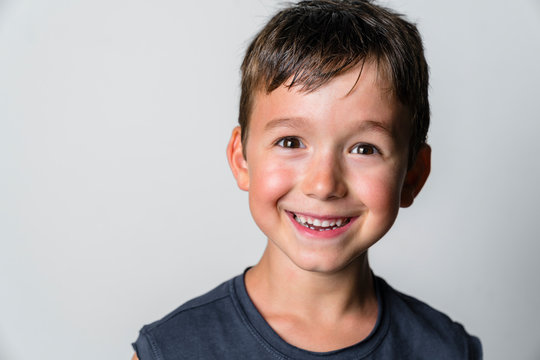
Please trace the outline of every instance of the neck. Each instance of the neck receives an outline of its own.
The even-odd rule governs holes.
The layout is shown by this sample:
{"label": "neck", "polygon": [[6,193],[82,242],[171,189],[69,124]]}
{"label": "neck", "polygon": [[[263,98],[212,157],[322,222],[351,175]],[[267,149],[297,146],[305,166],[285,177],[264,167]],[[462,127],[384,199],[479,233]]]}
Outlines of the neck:
{"label": "neck", "polygon": [[321,318],[330,321],[336,321],[341,318],[353,314],[357,316],[372,316],[377,310],[377,305],[372,276],[368,261],[367,253],[364,253],[343,268],[329,273],[304,270],[295,265],[290,259],[274,254],[270,244],[265,251],[259,263],[246,273],[246,287],[251,298],[261,313],[274,314],[285,311],[307,319]]}

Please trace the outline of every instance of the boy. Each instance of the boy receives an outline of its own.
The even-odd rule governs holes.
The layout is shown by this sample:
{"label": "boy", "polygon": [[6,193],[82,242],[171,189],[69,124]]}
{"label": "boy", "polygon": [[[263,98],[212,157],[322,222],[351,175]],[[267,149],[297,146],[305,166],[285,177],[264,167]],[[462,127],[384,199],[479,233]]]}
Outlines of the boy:
{"label": "boy", "polygon": [[242,65],[242,91],[240,103],[239,127],[234,129],[227,150],[230,166],[240,188],[249,192],[249,205],[254,220],[268,238],[267,246],[258,264],[212,291],[185,304],[163,319],[143,328],[136,343],[134,359],[441,359],[481,359],[481,347],[478,339],[467,334],[462,326],[422,302],[393,290],[385,281],[373,275],[368,265],[367,250],[391,228],[400,207],[410,206],[426,180],[430,170],[430,147],[425,143],[429,120],[428,71],[419,34],[414,26],[395,13],[366,1],[313,0],[301,2],[283,10],[270,20],[249,46]]}

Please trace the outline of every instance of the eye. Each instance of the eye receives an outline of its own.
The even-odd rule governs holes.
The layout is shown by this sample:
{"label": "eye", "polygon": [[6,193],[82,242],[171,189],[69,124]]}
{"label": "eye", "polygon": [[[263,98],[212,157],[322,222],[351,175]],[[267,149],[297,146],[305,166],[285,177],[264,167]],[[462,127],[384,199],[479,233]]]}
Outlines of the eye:
{"label": "eye", "polygon": [[380,153],[376,147],[372,145],[368,144],[357,144],[352,148],[351,152],[352,154],[369,155],[380,154]]}
{"label": "eye", "polygon": [[299,138],[290,136],[292,137],[286,137],[279,139],[276,143],[276,145],[285,148],[305,148],[305,146]]}

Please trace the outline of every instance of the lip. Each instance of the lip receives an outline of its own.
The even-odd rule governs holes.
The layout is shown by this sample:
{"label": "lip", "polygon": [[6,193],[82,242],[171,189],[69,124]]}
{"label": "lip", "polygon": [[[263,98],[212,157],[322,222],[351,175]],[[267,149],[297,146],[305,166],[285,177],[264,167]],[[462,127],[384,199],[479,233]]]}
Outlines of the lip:
{"label": "lip", "polygon": [[285,211],[296,230],[301,234],[310,238],[323,239],[331,239],[339,236],[347,231],[352,225],[358,217],[347,217],[351,220],[345,225],[335,229],[320,231],[311,229],[300,224],[294,219],[295,214],[320,219],[322,220],[344,218],[344,216],[327,216],[313,215],[306,213],[294,213],[289,211]]}

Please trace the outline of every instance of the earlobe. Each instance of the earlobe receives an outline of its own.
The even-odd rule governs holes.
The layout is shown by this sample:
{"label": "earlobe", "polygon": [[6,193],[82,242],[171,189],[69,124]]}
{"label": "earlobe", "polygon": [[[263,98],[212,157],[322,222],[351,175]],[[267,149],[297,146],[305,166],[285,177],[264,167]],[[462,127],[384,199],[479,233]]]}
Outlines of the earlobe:
{"label": "earlobe", "polygon": [[401,207],[410,207],[425,183],[429,175],[431,166],[431,147],[425,143],[419,150],[416,156],[414,164],[408,171],[406,175],[401,194]]}
{"label": "earlobe", "polygon": [[239,188],[245,191],[249,191],[249,174],[248,169],[247,162],[244,156],[242,141],[241,130],[239,126],[238,126],[233,129],[227,148],[227,156],[229,165],[236,180]]}

